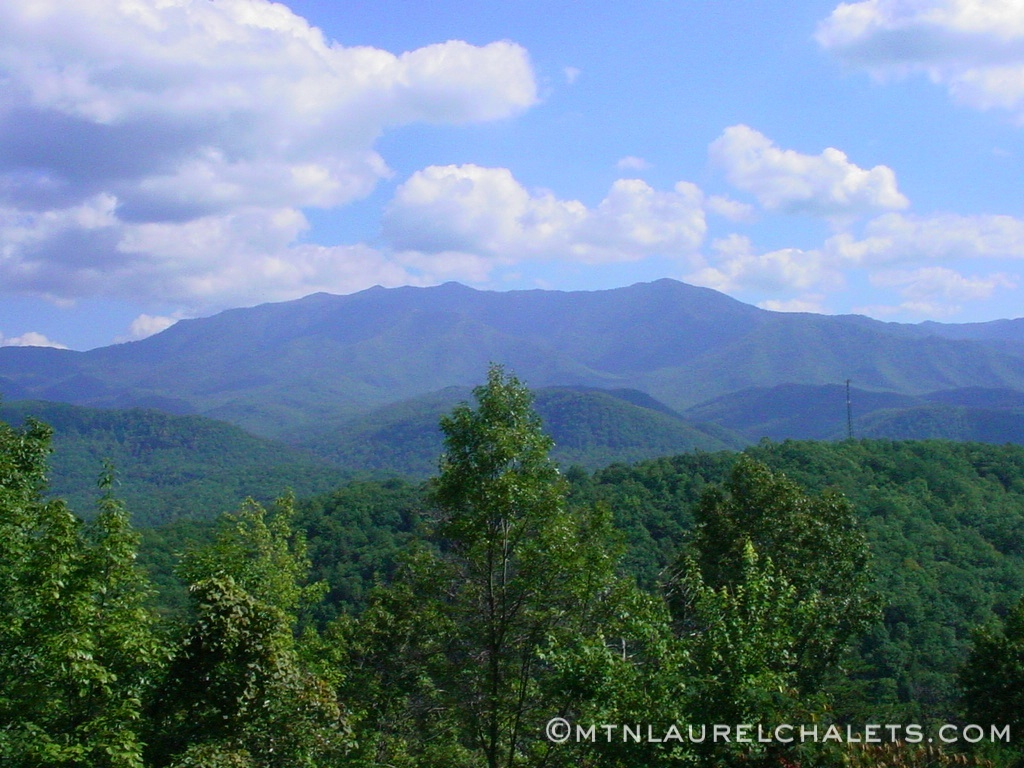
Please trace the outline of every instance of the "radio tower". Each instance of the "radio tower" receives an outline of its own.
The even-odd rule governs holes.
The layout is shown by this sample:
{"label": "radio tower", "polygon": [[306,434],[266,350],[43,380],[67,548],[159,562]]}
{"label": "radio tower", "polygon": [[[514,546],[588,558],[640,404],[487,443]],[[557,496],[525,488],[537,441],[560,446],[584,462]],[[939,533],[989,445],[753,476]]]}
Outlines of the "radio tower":
{"label": "radio tower", "polygon": [[846,398],[847,420],[847,425],[848,439],[853,440],[852,417],[850,386],[851,380],[847,378],[846,383]]}

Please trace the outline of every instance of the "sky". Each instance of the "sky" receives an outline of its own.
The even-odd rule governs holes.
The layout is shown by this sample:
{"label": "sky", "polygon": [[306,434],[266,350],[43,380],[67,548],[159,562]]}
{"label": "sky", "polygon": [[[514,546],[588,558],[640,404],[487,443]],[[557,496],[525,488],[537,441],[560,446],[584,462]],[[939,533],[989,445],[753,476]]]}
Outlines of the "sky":
{"label": "sky", "polygon": [[771,310],[863,314],[886,321],[978,322],[1024,314],[1024,0],[680,1],[623,2],[336,0],[0,0],[0,345],[61,346],[81,350],[144,338],[182,319],[324,291],[345,294],[376,286],[433,285],[453,280],[481,289],[597,290],[671,277]]}

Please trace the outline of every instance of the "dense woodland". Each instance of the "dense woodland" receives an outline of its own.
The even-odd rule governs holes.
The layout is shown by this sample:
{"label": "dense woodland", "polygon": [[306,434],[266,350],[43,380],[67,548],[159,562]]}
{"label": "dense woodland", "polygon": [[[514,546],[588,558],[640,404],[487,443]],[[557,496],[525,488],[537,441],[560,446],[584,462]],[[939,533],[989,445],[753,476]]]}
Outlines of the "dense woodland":
{"label": "dense woodland", "polygon": [[[1020,765],[1024,698],[1024,447],[929,441],[764,442],[740,452],[702,452],[591,471],[555,465],[529,390],[495,367],[471,404],[458,405],[441,421],[444,443],[437,476],[423,483],[400,479],[339,481],[333,491],[264,504],[241,500],[234,512],[211,521],[196,498],[192,516],[134,531],[117,492],[116,466],[96,467],[102,491],[97,509],[80,517],[45,489],[53,430],[38,421],[0,428],[0,601],[0,764],[14,766],[323,766],[741,766]],[[555,743],[544,729],[553,716],[581,725],[643,725],[662,735],[691,724],[833,725],[920,724],[925,738],[894,744],[731,742],[587,738]],[[945,723],[1010,726],[1011,743],[927,743]]]}

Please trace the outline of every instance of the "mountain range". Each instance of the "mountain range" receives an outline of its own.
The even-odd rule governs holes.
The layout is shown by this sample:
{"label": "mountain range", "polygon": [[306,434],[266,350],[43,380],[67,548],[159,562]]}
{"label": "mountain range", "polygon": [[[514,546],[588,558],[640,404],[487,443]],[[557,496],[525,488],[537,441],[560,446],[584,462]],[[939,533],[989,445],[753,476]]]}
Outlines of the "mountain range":
{"label": "mountain range", "polygon": [[[440,443],[436,417],[470,395],[492,361],[504,364],[538,392],[538,409],[559,444],[562,462],[593,466],[688,450],[738,447],[764,437],[834,439],[848,436],[938,438],[1024,443],[1024,318],[972,324],[892,324],[863,317],[774,312],[747,305],[715,291],[665,279],[604,291],[479,291],[454,283],[428,288],[374,288],[346,296],[315,294],[298,300],[226,311],[211,317],[183,321],[147,339],[82,352],[32,347],[0,347],[0,392],[6,402],[29,399],[108,409],[140,408],[227,421],[260,437],[281,441],[338,467],[432,473]],[[845,382],[853,380],[847,412]]]}
{"label": "mountain range", "polygon": [[346,296],[315,294],[299,300],[226,311],[211,317],[183,321],[148,339],[81,352],[31,347],[0,347],[0,390],[7,399],[31,398],[105,407],[151,407],[170,412],[198,414],[233,422],[263,436],[278,436],[342,415],[353,415],[452,386],[473,386],[482,380],[489,362],[503,362],[532,387],[567,385],[640,390],[677,411],[741,390],[782,384],[835,385],[851,378],[860,389],[911,395],[973,387],[1024,390],[1024,319],[962,325],[885,323],[864,317],[772,312],[747,305],[714,291],[666,279],[611,290],[571,292],[537,290],[501,292],[479,291],[454,283],[428,288],[373,288]]}

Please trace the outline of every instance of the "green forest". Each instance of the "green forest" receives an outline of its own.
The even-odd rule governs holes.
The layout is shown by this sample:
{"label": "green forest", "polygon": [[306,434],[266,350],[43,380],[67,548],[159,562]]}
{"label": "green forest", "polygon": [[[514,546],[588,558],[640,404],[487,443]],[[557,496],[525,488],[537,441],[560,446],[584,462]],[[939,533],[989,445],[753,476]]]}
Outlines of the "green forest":
{"label": "green forest", "polygon": [[55,429],[33,418],[0,429],[0,764],[14,768],[159,768],[489,768],[699,766],[1024,766],[1024,527],[1024,447],[930,440],[763,441],[742,451],[696,452],[597,469],[557,465],[530,391],[502,367],[492,367],[484,384],[439,420],[444,443],[430,480],[329,477],[297,497],[281,487],[277,501],[238,499],[233,512],[204,509],[204,499],[175,496],[175,505],[191,514],[132,528],[133,509],[118,496],[118,455],[94,468],[99,487],[97,509],[74,508],[48,490]]}

